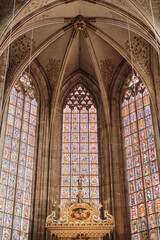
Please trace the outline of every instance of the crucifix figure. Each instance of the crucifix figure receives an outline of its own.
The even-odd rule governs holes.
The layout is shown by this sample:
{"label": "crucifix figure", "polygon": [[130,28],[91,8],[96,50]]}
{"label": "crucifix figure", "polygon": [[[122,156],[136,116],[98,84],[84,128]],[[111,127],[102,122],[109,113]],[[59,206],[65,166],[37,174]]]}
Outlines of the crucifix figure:
{"label": "crucifix figure", "polygon": [[83,175],[80,175],[80,176],[78,180],[78,193],[77,198],[78,196],[78,203],[82,203],[82,179]]}

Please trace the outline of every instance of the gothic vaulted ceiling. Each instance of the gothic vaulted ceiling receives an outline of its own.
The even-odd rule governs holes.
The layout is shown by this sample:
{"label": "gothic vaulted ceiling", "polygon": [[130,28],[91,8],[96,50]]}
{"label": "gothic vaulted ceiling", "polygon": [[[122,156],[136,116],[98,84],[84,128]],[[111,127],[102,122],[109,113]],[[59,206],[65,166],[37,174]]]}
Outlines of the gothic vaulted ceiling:
{"label": "gothic vaulted ceiling", "polygon": [[118,68],[122,62],[126,61],[135,68],[139,72],[143,71],[146,76],[150,76],[149,63],[149,54],[151,46],[156,50],[159,39],[159,18],[160,2],[152,0],[92,0],[81,1],[73,0],[50,0],[6,1],[2,0],[0,4],[0,24],[1,29],[0,48],[0,55],[6,50],[8,45],[11,43],[8,72],[9,76],[15,77],[26,69],[30,63],[36,59],[42,67],[48,81],[48,84],[53,90],[59,78],[63,81],[78,72],[83,73],[99,84],[100,79],[103,79],[103,85],[109,91],[110,85]]}

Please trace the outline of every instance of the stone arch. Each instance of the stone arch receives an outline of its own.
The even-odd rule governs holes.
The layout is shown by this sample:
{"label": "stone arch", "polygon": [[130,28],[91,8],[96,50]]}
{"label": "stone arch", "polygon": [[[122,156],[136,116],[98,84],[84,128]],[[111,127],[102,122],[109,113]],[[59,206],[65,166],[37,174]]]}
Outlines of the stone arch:
{"label": "stone arch", "polygon": [[[34,234],[37,234],[37,228],[39,228],[37,221],[40,215],[44,216],[42,221],[45,225],[46,200],[47,196],[47,183],[46,178],[48,171],[48,153],[47,148],[49,144],[49,138],[50,134],[49,129],[50,104],[49,103],[50,99],[50,95],[47,84],[47,79],[43,70],[37,60],[34,60],[31,66],[30,75],[35,84],[38,94],[38,113],[37,132],[35,152],[34,161],[35,164],[33,178],[33,190],[32,199],[31,214],[32,212],[31,219],[31,225],[33,238],[34,240]],[[16,81],[12,82],[14,81],[8,83],[7,93],[4,97],[3,106],[3,117],[2,122],[3,120],[3,126],[2,130],[5,129],[7,112],[6,109],[8,109],[8,100],[13,86]],[[4,140],[4,134],[1,135],[2,143]],[[40,212],[38,211],[40,208]]]}
{"label": "stone arch", "polygon": [[[122,99],[124,92],[124,88],[125,82],[132,73],[132,69],[126,61],[122,61],[118,70],[115,75],[112,83],[112,87],[110,95],[111,113],[111,119],[112,129],[111,133],[112,149],[112,161],[114,162],[113,171],[114,193],[115,201],[121,202],[121,213],[124,218],[123,220],[126,227],[126,239],[130,239],[130,223],[128,203],[128,193],[126,184],[127,182],[126,175],[124,169],[125,163],[124,158],[125,160],[125,154],[123,150],[123,140],[122,135],[121,110],[121,105]],[[159,136],[158,115],[156,99],[154,90],[150,92],[150,86],[145,82],[147,88],[150,96],[152,108],[153,123],[155,130],[155,134],[157,151],[157,155],[160,156]],[[115,211],[115,220],[117,223],[116,218],[119,214],[119,211],[117,208]],[[120,195],[119,201],[117,194],[119,190],[119,197]],[[115,173],[118,173],[117,178],[115,177]],[[117,225],[117,230],[119,227]],[[120,219],[120,215],[118,218]]]}
{"label": "stone arch", "polygon": [[[101,177],[100,182],[100,201],[103,202],[107,199],[111,199],[110,178],[110,171],[109,154],[108,147],[107,125],[104,113],[102,101],[100,94],[100,90],[95,80],[88,76],[83,72],[77,72],[65,80],[64,80],[63,84],[61,88],[61,93],[59,97],[59,102],[58,106],[56,110],[57,112],[53,129],[51,129],[52,134],[51,135],[51,144],[50,151],[51,149],[50,159],[50,163],[49,167],[50,171],[49,176],[48,199],[48,214],[51,210],[52,196],[56,195],[59,202],[60,196],[60,191],[59,193],[60,188],[61,164],[61,147],[62,125],[62,121],[63,105],[68,95],[74,87],[80,84],[84,86],[91,94],[95,101],[97,106],[98,127],[99,157],[99,169]],[[110,211],[112,211],[113,206],[111,206]],[[56,178],[56,184],[54,183]]]}

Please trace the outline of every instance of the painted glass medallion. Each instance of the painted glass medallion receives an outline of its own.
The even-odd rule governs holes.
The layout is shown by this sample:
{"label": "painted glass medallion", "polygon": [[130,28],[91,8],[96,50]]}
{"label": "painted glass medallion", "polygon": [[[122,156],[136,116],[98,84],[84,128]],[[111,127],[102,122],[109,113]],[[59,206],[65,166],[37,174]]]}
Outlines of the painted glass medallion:
{"label": "painted glass medallion", "polygon": [[31,115],[32,113],[35,117],[37,114],[37,107],[31,104]]}
{"label": "painted glass medallion", "polygon": [[71,187],[71,198],[76,198],[76,197],[78,193],[78,187]]}
{"label": "painted glass medallion", "polygon": [[81,143],[80,146],[80,152],[81,154],[85,154],[88,153],[88,144],[86,143]]}
{"label": "painted glass medallion", "polygon": [[70,174],[70,166],[68,165],[63,165],[62,168],[63,174],[68,175]]}
{"label": "painted glass medallion", "polygon": [[[80,163],[83,164],[88,164],[88,155],[86,154],[81,154],[80,157]],[[91,155],[90,156],[91,158]]]}
{"label": "painted glass medallion", "polygon": [[79,166],[77,164],[73,164],[72,166],[71,164],[71,174],[73,175],[77,175],[79,172]]}
{"label": "painted glass medallion", "polygon": [[11,148],[11,140],[12,140],[10,136],[6,136],[5,141],[5,147],[10,148]]}
{"label": "painted glass medallion", "polygon": [[5,213],[4,218],[4,226],[8,228],[11,228],[12,224],[12,215]]}
{"label": "painted glass medallion", "polygon": [[13,115],[15,115],[15,106],[14,105],[10,105],[9,108],[8,112]]}
{"label": "painted glass medallion", "polygon": [[[88,142],[88,133],[81,132],[80,137],[80,142]],[[95,134],[92,135],[95,136]],[[94,140],[94,142],[95,142],[95,141]]]}
{"label": "painted glass medallion", "polygon": [[19,91],[17,94],[18,97],[22,99],[24,99],[24,93],[23,95],[22,91]]}
{"label": "painted glass medallion", "polygon": [[[71,154],[71,164],[79,164],[79,155],[77,154]],[[69,162],[68,161],[68,163],[69,163]]]}
{"label": "painted glass medallion", "polygon": [[143,203],[144,201],[144,195],[143,191],[139,191],[137,194],[138,203]]}
{"label": "painted glass medallion", "polygon": [[0,197],[4,197],[5,199],[6,195],[6,186],[5,186],[1,184],[0,185]]}
{"label": "painted glass medallion", "polygon": [[138,231],[138,224],[139,226],[138,221],[137,219],[133,220],[131,223],[132,227],[131,231],[133,232],[131,233],[137,233]]}
{"label": "painted glass medallion", "polygon": [[14,230],[13,232],[12,239],[15,240],[19,240],[19,236],[20,238],[19,232]]}
{"label": "painted glass medallion", "polygon": [[[71,176],[71,186],[75,186],[73,187],[78,186],[78,181],[79,177],[77,176]],[[70,183],[67,185],[70,186]]]}
{"label": "painted glass medallion", "polygon": [[10,162],[10,173],[15,175],[17,171],[17,164],[13,162]]}
{"label": "painted glass medallion", "polygon": [[29,220],[23,219],[22,218],[21,227],[21,231],[27,233],[29,229]]}
{"label": "painted glass medallion", "polygon": [[135,206],[131,207],[131,217],[132,219],[136,219],[137,217],[137,208],[138,207]]}
{"label": "painted glass medallion", "polygon": [[13,134],[13,138],[16,138],[18,141],[20,138],[20,130],[16,128],[14,128]]}
{"label": "painted glass medallion", "polygon": [[23,100],[19,98],[17,100],[17,107],[22,108],[23,106]]}
{"label": "painted glass medallion", "polygon": [[24,121],[28,122],[29,120],[29,113],[25,111],[24,112],[23,117]]}
{"label": "painted glass medallion", "polygon": [[2,167],[3,171],[8,172],[9,170],[9,161],[4,159],[2,162]]}
{"label": "painted glass medallion", "polygon": [[81,165],[80,167],[80,171],[81,175],[88,175],[89,174],[88,169],[88,165]]}
{"label": "painted glass medallion", "polygon": [[34,115],[30,115],[30,124],[34,125],[35,127],[36,123],[36,117]]}
{"label": "painted glass medallion", "polygon": [[[86,175],[85,177],[85,174],[82,180],[82,186],[89,186],[89,176]],[[96,186],[98,186],[97,184]]]}
{"label": "painted glass medallion", "polygon": [[19,129],[21,128],[21,120],[17,118],[15,118],[15,127]]}
{"label": "painted glass medallion", "polygon": [[13,201],[14,200],[15,188],[11,187],[8,187],[7,192],[7,199],[9,199]]}
{"label": "painted glass medallion", "polygon": [[16,101],[17,97],[16,99],[17,92],[15,92],[15,95],[11,94],[10,97],[10,104],[16,105]]}
{"label": "painted glass medallion", "polygon": [[62,186],[69,186],[70,184],[70,176],[64,176],[66,175],[62,176]]}
{"label": "painted glass medallion", "polygon": [[13,139],[12,142],[12,149],[16,151],[18,151],[19,147],[19,141],[15,139]]}
{"label": "painted glass medallion", "polygon": [[24,199],[23,203],[26,205],[29,205],[30,207],[31,203],[31,194],[28,192],[24,192]]}
{"label": "painted glass medallion", "polygon": [[124,135],[126,136],[130,135],[130,126],[126,126],[124,129]]}
{"label": "painted glass medallion", "polygon": [[25,205],[23,205],[22,216],[24,218],[25,218],[29,219],[30,217],[30,207]]}
{"label": "painted glass medallion", "polygon": [[21,216],[22,214],[22,205],[18,203],[16,203],[15,206],[15,215],[17,216]]}
{"label": "painted glass medallion", "polygon": [[22,109],[18,108],[16,108],[16,117],[17,117],[21,119],[22,117]]}
{"label": "painted glass medallion", "polygon": [[24,110],[27,112],[29,112],[30,108],[30,104],[27,102],[25,102]]}
{"label": "painted glass medallion", "polygon": [[69,192],[69,187],[61,187],[61,192],[62,198],[69,198],[70,194],[69,195],[70,190]]}
{"label": "painted glass medallion", "polygon": [[11,233],[11,229],[5,228],[3,228],[3,239],[8,240],[10,240]]}
{"label": "painted glass medallion", "polygon": [[64,133],[63,136],[63,141],[66,142],[70,142],[70,134],[68,133]]}
{"label": "painted glass medallion", "polygon": [[[97,143],[97,135],[94,133],[90,133],[89,136],[89,141],[92,142]],[[87,139],[88,141],[88,138]]]}
{"label": "painted glass medallion", "polygon": [[12,126],[14,125],[14,116],[10,115],[8,115],[8,119],[7,123]]}
{"label": "painted glass medallion", "polygon": [[35,135],[35,126],[29,124],[29,134],[33,135],[34,137]]}
{"label": "painted glass medallion", "polygon": [[13,202],[8,200],[6,202],[5,212],[11,214],[12,214],[13,210]]}

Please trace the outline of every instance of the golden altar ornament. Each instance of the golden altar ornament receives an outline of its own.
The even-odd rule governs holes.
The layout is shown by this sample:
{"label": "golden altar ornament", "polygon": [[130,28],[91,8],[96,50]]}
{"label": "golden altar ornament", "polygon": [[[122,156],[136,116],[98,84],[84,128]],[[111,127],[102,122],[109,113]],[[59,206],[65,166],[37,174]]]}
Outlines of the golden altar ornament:
{"label": "golden altar ornament", "polygon": [[59,238],[85,239],[92,238],[102,238],[108,234],[110,237],[110,233],[114,231],[115,223],[113,216],[109,214],[105,203],[104,212],[104,219],[101,219],[100,215],[100,209],[103,205],[92,202],[84,202],[82,194],[81,195],[82,187],[80,183],[81,179],[80,177],[79,184],[79,191],[77,197],[77,202],[71,202],[69,201],[62,205],[58,206],[60,210],[60,215],[57,220],[56,213],[56,207],[53,203],[53,209],[51,214],[47,217],[46,222],[46,227],[50,234]]}

